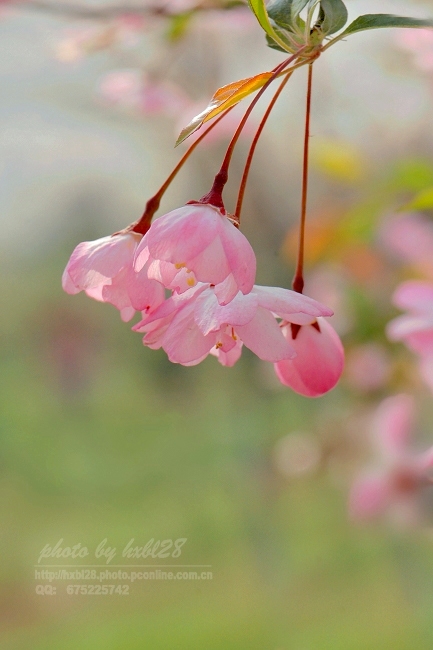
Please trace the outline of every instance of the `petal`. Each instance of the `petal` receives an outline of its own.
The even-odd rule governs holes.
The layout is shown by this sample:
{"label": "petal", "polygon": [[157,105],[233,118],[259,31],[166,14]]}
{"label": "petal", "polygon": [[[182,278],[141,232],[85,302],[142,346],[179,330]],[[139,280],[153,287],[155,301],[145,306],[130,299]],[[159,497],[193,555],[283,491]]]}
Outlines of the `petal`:
{"label": "petal", "polygon": [[218,361],[224,366],[228,367],[232,367],[239,359],[241,355],[242,349],[242,342],[238,340],[233,348],[227,352],[224,351],[220,348],[212,348],[210,354],[217,357]]}
{"label": "petal", "polygon": [[208,289],[200,294],[196,300],[195,307],[194,317],[197,324],[203,333],[205,335],[212,331],[218,331],[222,325],[238,326],[245,325],[253,319],[258,307],[257,299],[253,294],[243,295],[240,291],[231,302],[224,306],[219,304],[216,295],[212,289]]}
{"label": "petal", "polygon": [[235,297],[238,292],[238,286],[236,282],[232,273],[230,273],[223,282],[217,284],[214,288],[215,294],[220,304],[225,305],[231,301]]}
{"label": "petal", "polygon": [[127,291],[132,306],[139,311],[146,311],[153,310],[165,301],[165,290],[162,284],[155,280],[147,278],[147,268],[144,266],[140,272],[135,273],[131,267],[128,274],[127,281]]}
{"label": "petal", "polygon": [[284,335],[287,337],[297,354],[296,358],[291,361],[282,361],[275,364],[275,370],[280,382],[292,388],[295,392],[308,397],[319,397],[335,387],[342,373],[344,365],[344,350],[341,342],[336,332],[326,320],[319,317],[318,321],[320,332],[312,325],[302,326],[297,334],[295,340],[292,339],[292,333],[290,325],[283,328]]}
{"label": "petal", "polygon": [[106,237],[90,242],[83,242],[77,246],[73,252],[66,268],[72,281],[77,288],[84,289],[98,284],[101,280],[101,275],[105,278],[113,278],[126,266],[132,263],[135,250],[141,236],[131,233]]}
{"label": "petal", "polygon": [[254,317],[247,325],[236,327],[236,333],[247,347],[261,359],[273,362],[293,358],[295,354],[293,347],[285,338],[276,320],[268,310],[258,307]]}
{"label": "petal", "polygon": [[182,308],[176,313],[165,334],[162,341],[162,346],[169,358],[173,363],[177,363],[191,365],[195,362],[199,363],[210,351],[216,342],[216,333],[211,333],[206,336],[203,335],[194,320],[194,302],[192,301]]}
{"label": "petal", "polygon": [[218,209],[208,205],[186,205],[171,212],[157,219],[152,225],[147,234],[150,254],[153,258],[167,261],[172,263],[185,265],[190,268],[188,262],[204,250],[217,237],[219,219],[223,217]]}
{"label": "petal", "polygon": [[76,286],[73,282],[69,275],[68,270],[66,267],[65,269],[62,276],[62,286],[64,291],[69,294],[72,295],[79,293],[81,289],[77,287]]}
{"label": "petal", "polygon": [[320,316],[333,316],[333,311],[315,300],[297,292],[279,287],[268,287],[255,285],[252,292],[257,296],[260,306],[269,310],[286,320],[292,323],[292,316],[299,319],[303,313],[309,317],[308,322]]}
{"label": "petal", "polygon": [[220,233],[221,239],[228,265],[239,290],[244,294],[249,293],[252,289],[254,284],[256,273],[256,258],[253,250],[248,240],[239,229],[234,226],[227,217],[220,224]]}

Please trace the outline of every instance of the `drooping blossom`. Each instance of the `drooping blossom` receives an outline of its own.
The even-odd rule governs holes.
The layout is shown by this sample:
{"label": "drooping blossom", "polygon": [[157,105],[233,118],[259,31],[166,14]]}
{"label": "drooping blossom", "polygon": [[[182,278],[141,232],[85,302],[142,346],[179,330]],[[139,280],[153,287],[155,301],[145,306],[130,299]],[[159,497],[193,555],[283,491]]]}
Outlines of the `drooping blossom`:
{"label": "drooping blossom", "polygon": [[122,320],[129,321],[134,315],[136,310],[143,311],[149,311],[157,306],[164,300],[165,294],[163,286],[155,280],[148,278],[146,264],[138,274],[133,268],[134,253],[142,237],[139,233],[129,232],[106,237],[93,241],[80,243],[73,252],[64,271],[62,279],[63,289],[70,294],[75,294],[84,291],[90,297],[100,301],[112,304],[120,311]]}
{"label": "drooping blossom", "polygon": [[197,365],[210,353],[215,354],[223,365],[231,366],[238,360],[243,343],[261,359],[274,362],[284,359],[292,359],[296,354],[294,347],[284,335],[275,315],[287,321],[301,325],[321,316],[331,316],[333,311],[308,297],[286,289],[271,287],[254,286],[251,292],[244,295],[241,291],[226,305],[219,304],[214,287],[200,282],[196,286],[180,294],[176,292],[132,329],[144,334],[143,343],[152,349],[163,348],[172,362],[184,365]]}
{"label": "drooping blossom", "polygon": [[413,453],[409,447],[409,442],[414,416],[414,401],[409,395],[401,394],[385,399],[379,406],[374,416],[371,431],[377,458],[376,464],[358,476],[352,486],[349,501],[349,512],[352,519],[359,521],[375,518],[386,513],[401,523],[414,523],[419,521],[420,515],[419,497],[425,488],[432,485],[430,471],[433,467],[433,447],[422,453]]}
{"label": "drooping blossom", "polygon": [[323,318],[312,319],[300,327],[293,327],[290,322],[283,326],[282,331],[286,339],[296,352],[296,357],[291,360],[282,360],[275,363],[275,371],[280,381],[291,388],[296,392],[307,397],[319,397],[334,388],[341,376],[344,365],[344,350],[340,338],[332,326]]}
{"label": "drooping blossom", "polygon": [[138,246],[135,259],[135,270],[139,273],[150,256],[154,261],[167,262],[178,270],[184,269],[189,273],[193,273],[196,281],[216,285],[215,291],[220,303],[227,304],[240,290],[244,295],[250,292],[254,284],[256,269],[256,260],[254,252],[246,237],[238,230],[222,210],[209,204],[197,204],[185,205],[165,215],[153,222],[143,241]]}
{"label": "drooping blossom", "polygon": [[409,348],[423,357],[433,355],[433,284],[427,282],[414,280],[402,283],[397,289],[393,296],[393,303],[401,309],[408,310],[407,314],[397,317],[387,325],[387,334],[392,341],[404,341]]}

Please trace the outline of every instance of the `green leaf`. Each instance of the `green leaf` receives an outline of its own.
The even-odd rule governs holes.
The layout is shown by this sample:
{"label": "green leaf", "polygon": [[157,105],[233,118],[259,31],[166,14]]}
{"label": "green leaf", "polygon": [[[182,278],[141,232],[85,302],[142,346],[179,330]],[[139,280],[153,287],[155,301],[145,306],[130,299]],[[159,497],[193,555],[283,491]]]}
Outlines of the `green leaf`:
{"label": "green leaf", "polygon": [[303,21],[299,18],[299,15],[302,10],[307,4],[309,0],[274,0],[267,8],[268,15],[279,26],[290,31],[295,31],[297,26],[302,28],[304,25]]}
{"label": "green leaf", "polygon": [[292,50],[288,50],[286,42],[280,37],[271,24],[269,18],[264,0],[248,0],[249,5],[256,17],[259,23],[269,37],[273,40],[286,52]]}
{"label": "green leaf", "polygon": [[266,34],[266,39],[268,47],[269,47],[280,52],[283,52],[287,54],[287,49],[285,50],[272,39],[267,35]]}
{"label": "green leaf", "polygon": [[333,34],[343,28],[347,22],[348,16],[347,8],[342,0],[321,0],[318,24],[325,35]]}
{"label": "green leaf", "polygon": [[389,28],[393,27],[408,28],[420,28],[433,27],[433,19],[428,20],[418,19],[387,14],[366,14],[368,15],[359,16],[355,21],[351,23],[343,33],[338,36],[338,39],[350,34],[361,31],[379,28]]}

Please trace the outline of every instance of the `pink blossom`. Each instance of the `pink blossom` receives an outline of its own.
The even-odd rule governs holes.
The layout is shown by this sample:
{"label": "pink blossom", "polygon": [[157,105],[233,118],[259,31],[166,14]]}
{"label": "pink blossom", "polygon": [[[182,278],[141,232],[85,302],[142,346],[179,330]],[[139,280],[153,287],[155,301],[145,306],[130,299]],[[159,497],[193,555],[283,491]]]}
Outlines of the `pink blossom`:
{"label": "pink blossom", "polygon": [[134,330],[145,334],[142,342],[153,349],[162,347],[172,362],[184,365],[197,365],[210,353],[215,354],[223,365],[233,365],[240,356],[242,344],[246,345],[261,359],[273,362],[293,358],[296,354],[294,347],[283,334],[275,315],[290,323],[303,324],[319,316],[332,316],[331,310],[311,299],[295,292],[281,288],[254,286],[251,292],[245,295],[240,292],[227,304],[221,305],[218,301],[214,288],[208,284],[200,283],[181,294],[175,293],[167,300],[135,326]]}
{"label": "pink blossom", "polygon": [[338,335],[330,324],[321,317],[316,320],[312,319],[299,328],[286,324],[282,330],[285,337],[296,352],[296,357],[291,360],[283,360],[275,363],[275,370],[280,382],[292,388],[295,392],[308,397],[319,397],[334,388],[342,373],[344,365],[344,350]]}
{"label": "pink blossom", "polygon": [[63,288],[68,294],[76,294],[83,290],[88,296],[100,301],[112,304],[120,311],[122,320],[127,321],[133,317],[136,310],[149,311],[157,306],[164,300],[165,294],[163,286],[154,279],[149,279],[147,275],[147,264],[138,274],[134,271],[132,263],[137,246],[141,239],[141,235],[130,232],[106,237],[93,241],[80,243],[73,252],[63,274],[62,280]]}
{"label": "pink blossom", "polygon": [[178,270],[185,269],[187,273],[193,273],[195,281],[217,285],[216,293],[220,302],[224,304],[232,300],[239,290],[244,294],[250,293],[254,283],[256,268],[256,259],[252,248],[245,236],[237,229],[223,211],[209,204],[189,204],[165,215],[153,222],[143,242],[138,246],[135,261],[135,271],[140,271],[148,258],[147,253],[143,255],[143,250],[147,248],[152,259],[156,261],[167,262]]}
{"label": "pink blossom", "polygon": [[409,439],[414,413],[414,401],[409,395],[401,394],[384,400],[377,409],[372,424],[373,443],[377,451],[378,461],[376,466],[362,473],[355,481],[352,487],[349,500],[349,513],[354,520],[363,520],[373,518],[387,512],[403,520],[407,523],[418,518],[418,506],[417,499],[422,489],[432,483],[428,472],[433,466],[433,447],[424,453],[414,454],[408,448]]}
{"label": "pink blossom", "polygon": [[398,317],[388,324],[387,333],[390,339],[394,341],[404,341],[411,350],[423,356],[433,355],[433,284],[426,282],[413,280],[402,283],[397,289],[393,297],[393,303],[401,309],[407,309],[409,313]]}

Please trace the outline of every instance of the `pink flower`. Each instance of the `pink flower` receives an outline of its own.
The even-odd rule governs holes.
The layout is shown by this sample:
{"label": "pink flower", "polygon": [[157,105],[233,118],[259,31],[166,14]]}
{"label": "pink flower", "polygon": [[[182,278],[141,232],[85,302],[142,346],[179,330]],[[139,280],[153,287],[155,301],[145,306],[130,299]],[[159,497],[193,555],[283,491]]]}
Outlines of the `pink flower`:
{"label": "pink flower", "polygon": [[275,314],[286,321],[298,324],[304,324],[319,316],[332,316],[331,310],[311,299],[295,292],[281,288],[254,286],[251,292],[245,295],[240,292],[227,304],[220,305],[213,287],[201,283],[181,294],[175,293],[154,311],[135,326],[133,330],[145,333],[143,343],[152,348],[163,348],[172,362],[184,365],[197,365],[212,351],[223,365],[233,365],[240,356],[242,343],[252,350],[259,358],[273,362],[293,358],[296,354],[293,345],[287,340],[275,318]]}
{"label": "pink flower", "polygon": [[68,294],[75,294],[83,290],[88,296],[100,301],[113,304],[120,311],[122,320],[127,321],[133,317],[136,310],[149,311],[159,305],[164,300],[165,294],[163,286],[158,282],[147,277],[147,265],[138,274],[134,271],[132,263],[137,246],[141,239],[141,235],[131,232],[106,237],[93,241],[80,243],[73,252],[63,274],[62,280],[63,288]]}
{"label": "pink flower", "polygon": [[196,281],[218,285],[216,293],[220,302],[225,304],[234,298],[239,290],[244,294],[250,293],[254,283],[256,270],[256,259],[252,248],[245,236],[237,229],[223,211],[209,204],[200,204],[196,203],[179,208],[157,219],[151,226],[144,241],[138,246],[135,261],[135,270],[140,272],[147,259],[147,253],[143,255],[143,250],[147,247],[151,258],[156,261],[167,262],[178,270],[186,269],[187,273],[193,273]]}
{"label": "pink flower", "polygon": [[386,512],[395,515],[406,523],[417,520],[419,516],[417,499],[422,489],[432,483],[428,472],[433,466],[433,447],[421,454],[414,454],[408,450],[409,437],[414,415],[414,401],[409,395],[401,394],[384,400],[376,411],[372,425],[373,441],[377,449],[379,460],[377,466],[361,474],[353,484],[349,500],[349,513],[354,520],[363,520],[373,518]]}
{"label": "pink flower", "polygon": [[300,328],[292,328],[290,324],[286,324],[282,331],[287,340],[296,352],[296,357],[291,360],[283,360],[275,363],[275,371],[280,381],[291,388],[296,392],[307,397],[319,397],[334,388],[342,373],[344,365],[344,350],[339,337],[331,325],[321,317],[316,320],[312,319]]}
{"label": "pink flower", "polygon": [[408,310],[408,314],[398,317],[388,324],[387,333],[390,339],[394,341],[404,341],[411,350],[423,356],[433,355],[433,284],[426,282],[413,280],[402,283],[397,289],[393,297],[393,303],[399,308]]}

